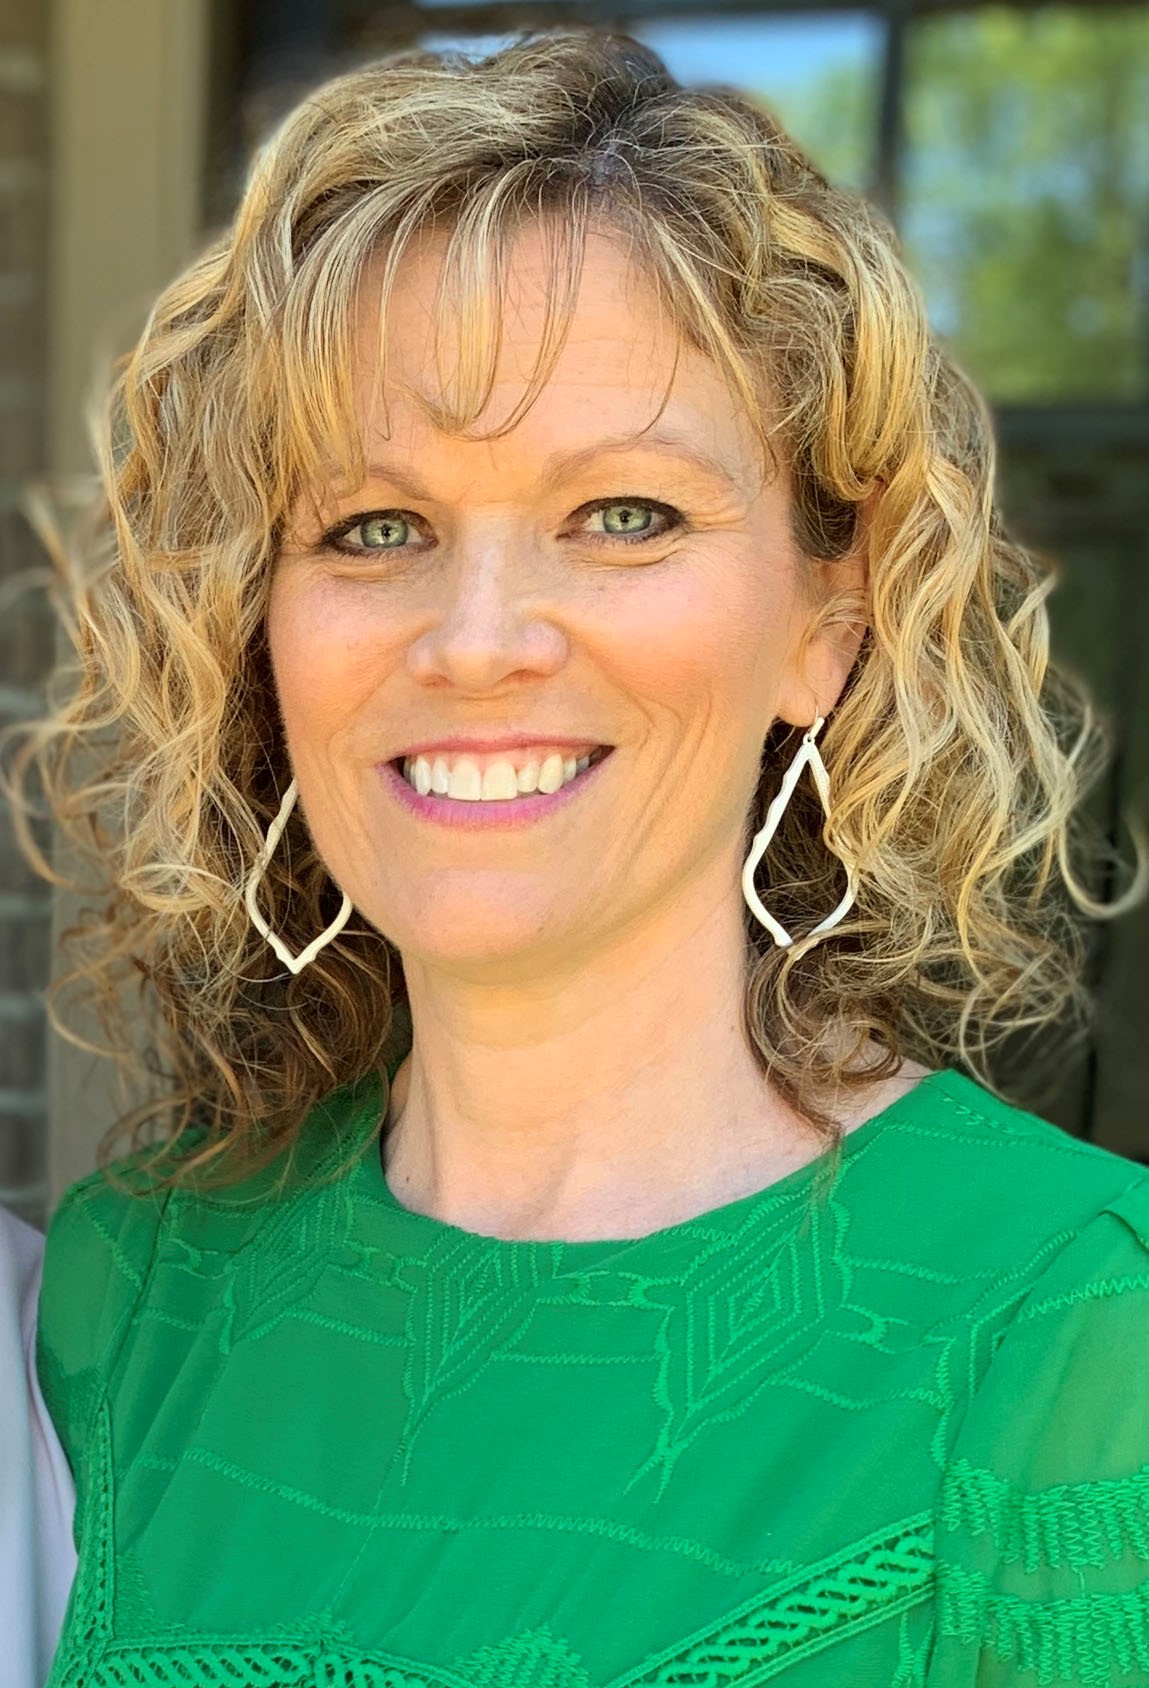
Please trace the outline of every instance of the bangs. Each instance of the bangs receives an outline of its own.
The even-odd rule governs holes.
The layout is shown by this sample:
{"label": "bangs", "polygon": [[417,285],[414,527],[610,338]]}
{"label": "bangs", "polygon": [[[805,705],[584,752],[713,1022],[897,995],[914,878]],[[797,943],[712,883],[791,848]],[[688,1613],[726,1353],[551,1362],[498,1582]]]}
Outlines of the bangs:
{"label": "bangs", "polygon": [[[366,299],[367,273],[378,261],[378,338],[369,382],[390,437],[386,345],[390,302],[403,258],[421,236],[442,232],[446,237],[433,306],[436,393],[415,398],[426,419],[445,434],[488,440],[510,432],[530,410],[555,369],[571,327],[592,219],[591,203],[581,178],[541,177],[535,161],[526,161],[461,194],[416,201],[385,219],[378,192],[363,195],[317,234],[298,264],[279,314],[262,346],[262,426],[274,444],[276,504],[284,514],[298,496],[307,497],[313,512],[363,485],[367,473],[365,448],[354,396],[355,327]],[[712,297],[705,264],[656,220],[628,219],[617,204],[606,214],[595,206],[594,231],[616,241],[646,279],[682,338],[721,367],[769,452],[760,382],[726,326],[718,300]],[[543,245],[546,282],[543,331],[522,397],[503,422],[480,430],[476,425],[491,398],[497,375],[513,273],[512,254],[517,238],[528,224],[537,228]],[[666,404],[674,378],[673,369],[658,413]],[[453,360],[445,352],[449,334],[455,347]]]}
{"label": "bangs", "polygon": [[[497,437],[513,429],[533,405],[549,379],[568,336],[578,294],[589,222],[586,198],[574,191],[561,206],[543,206],[525,183],[504,176],[493,179],[451,211],[428,203],[412,205],[390,228],[380,228],[378,208],[367,198],[323,232],[297,268],[276,331],[266,340],[263,423],[276,442],[276,477],[283,511],[301,492],[320,502],[361,486],[367,474],[361,421],[355,410],[356,325],[366,304],[376,303],[378,334],[368,396],[381,406],[386,437],[391,434],[386,343],[390,304],[402,261],[419,237],[440,232],[447,236],[433,303],[436,393],[416,397],[421,411],[442,432],[476,439]],[[536,222],[544,245],[546,285],[543,333],[522,398],[502,424],[476,429],[495,386],[512,279],[511,252],[526,224]],[[369,268],[378,291],[374,302],[367,294]],[[455,343],[454,359],[446,357],[448,332]]]}

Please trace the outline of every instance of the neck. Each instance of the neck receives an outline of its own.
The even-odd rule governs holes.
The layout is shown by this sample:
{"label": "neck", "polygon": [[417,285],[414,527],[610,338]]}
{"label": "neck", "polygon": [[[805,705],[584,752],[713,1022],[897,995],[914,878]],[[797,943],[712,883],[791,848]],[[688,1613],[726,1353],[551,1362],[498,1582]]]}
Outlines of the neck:
{"label": "neck", "polygon": [[413,1049],[396,1076],[384,1148],[387,1182],[402,1205],[469,1230],[500,1237],[578,1240],[642,1235],[753,1192],[811,1158],[820,1142],[766,1081],[741,1027],[745,961],[740,902],[724,886],[722,895],[678,897],[673,908],[613,937],[607,950],[571,961],[565,971],[514,986],[463,980],[404,957],[414,1034]]}

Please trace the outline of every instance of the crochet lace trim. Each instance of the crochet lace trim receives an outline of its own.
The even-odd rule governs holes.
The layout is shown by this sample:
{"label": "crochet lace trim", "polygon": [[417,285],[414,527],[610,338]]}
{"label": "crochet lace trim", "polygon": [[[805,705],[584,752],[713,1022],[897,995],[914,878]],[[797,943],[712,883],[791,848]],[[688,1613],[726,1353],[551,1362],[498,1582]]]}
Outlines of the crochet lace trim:
{"label": "crochet lace trim", "polygon": [[[543,1629],[524,1634],[443,1667],[424,1666],[395,1656],[354,1650],[337,1631],[283,1639],[155,1639],[132,1643],[113,1642],[108,1634],[111,1606],[110,1565],[103,1560],[97,1574],[76,1587],[77,1609],[48,1688],[211,1688],[379,1688],[595,1688],[590,1676],[566,1644]],[[848,1561],[827,1562],[731,1612],[722,1621],[611,1683],[608,1688],[753,1688],[794,1662],[929,1598],[933,1579],[932,1525],[925,1512],[853,1546]]]}

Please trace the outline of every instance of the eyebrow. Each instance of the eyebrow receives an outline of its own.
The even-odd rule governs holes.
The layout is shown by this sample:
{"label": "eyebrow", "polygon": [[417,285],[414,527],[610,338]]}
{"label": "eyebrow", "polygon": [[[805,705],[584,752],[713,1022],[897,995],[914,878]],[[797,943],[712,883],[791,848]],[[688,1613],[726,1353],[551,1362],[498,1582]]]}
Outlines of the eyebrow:
{"label": "eyebrow", "polygon": [[621,454],[629,451],[653,448],[678,458],[690,466],[706,474],[719,477],[733,487],[741,489],[738,479],[728,466],[685,438],[670,430],[660,431],[653,430],[643,434],[606,439],[568,453],[555,453],[545,461],[542,470],[542,481],[548,489],[564,476],[576,472],[601,455]]}
{"label": "eyebrow", "polygon": [[[652,448],[676,457],[689,466],[712,477],[717,477],[738,491],[745,489],[729,467],[680,435],[670,431],[652,431],[644,434],[607,438],[569,452],[554,452],[543,461],[541,479],[544,489],[549,490],[564,478],[578,472],[600,456],[619,455],[632,451]],[[370,478],[386,480],[410,497],[430,501],[433,495],[422,483],[395,465],[380,461],[366,465]]]}

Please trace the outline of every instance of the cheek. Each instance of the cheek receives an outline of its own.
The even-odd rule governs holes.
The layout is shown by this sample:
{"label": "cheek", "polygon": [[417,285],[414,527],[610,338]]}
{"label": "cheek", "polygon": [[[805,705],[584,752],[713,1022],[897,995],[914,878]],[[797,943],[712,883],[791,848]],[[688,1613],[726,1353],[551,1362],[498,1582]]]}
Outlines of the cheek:
{"label": "cheek", "polygon": [[749,710],[769,697],[786,660],[792,604],[785,570],[762,565],[738,546],[713,546],[706,556],[633,578],[624,590],[613,593],[605,628],[617,669],[637,693],[687,707],[691,700],[732,698]]}
{"label": "cheek", "polygon": [[290,740],[298,742],[310,739],[328,740],[352,719],[378,685],[388,660],[384,626],[366,611],[360,593],[334,592],[320,583],[304,584],[286,580],[273,584],[268,610],[268,643],[281,714]]}

